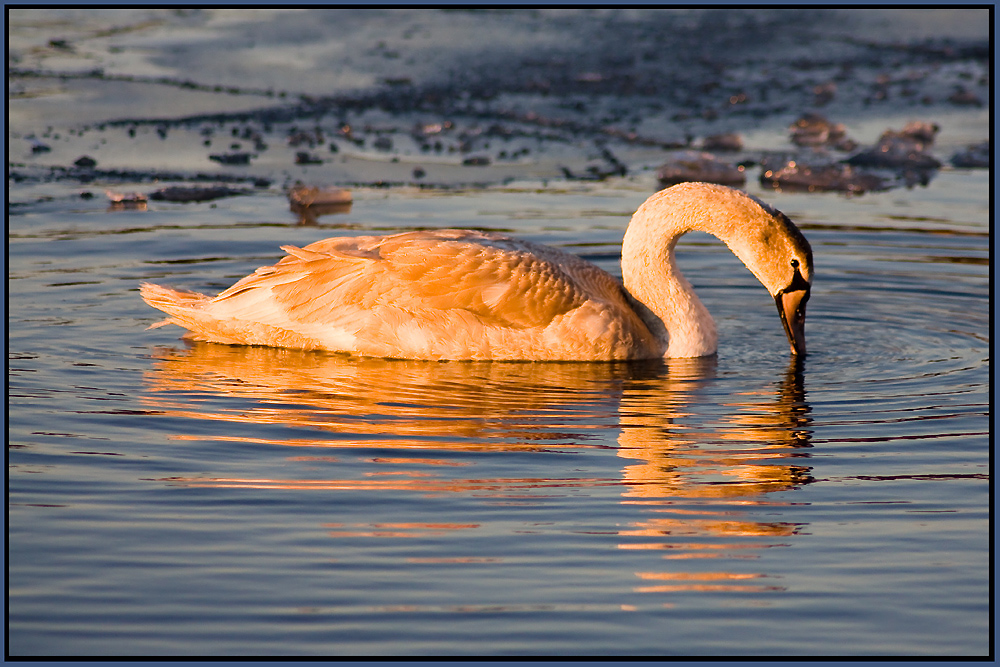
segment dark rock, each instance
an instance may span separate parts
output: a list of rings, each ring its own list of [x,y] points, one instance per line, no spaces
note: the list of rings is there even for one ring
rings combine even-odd
[[[246,191],[233,189],[225,186],[201,187],[183,187],[176,186],[160,189],[150,194],[149,199],[161,201],[182,202],[195,202],[208,201],[237,195],[246,194]]]
[[[661,186],[665,187],[683,182],[708,182],[736,186],[744,185],[746,179],[745,170],[743,166],[725,162],[708,153],[687,152],[679,157],[669,161],[660,167],[657,172],[657,178]]]
[[[963,88],[961,88],[948,97],[948,101],[957,106],[975,106],[979,107],[983,106],[982,100],[975,94]]]
[[[957,153],[951,158],[951,164],[957,168],[991,168],[992,153],[991,142],[988,140],[981,143],[969,146],[964,150]]]
[[[838,163],[812,166],[802,165],[793,160],[784,162],[783,166],[771,168],[765,163],[760,178],[761,185],[769,185],[777,189],[812,192],[831,191],[858,194],[869,191],[885,190],[891,187],[891,182],[877,175],[857,170],[848,165]]]
[[[336,187],[328,187],[308,186],[297,182],[287,193],[291,204],[301,207],[351,204],[354,199],[350,190]]]
[[[814,100],[814,104],[817,106],[824,106],[834,99],[836,91],[836,85],[833,81],[818,85],[813,88]]]
[[[287,142],[290,147],[297,147],[303,145],[313,148],[318,145],[325,143],[325,138],[321,130],[317,128],[313,131],[305,131],[293,129],[288,136]]]
[[[743,149],[743,141],[739,134],[735,133],[722,134],[706,136],[702,142],[702,149],[708,151],[728,151],[735,152]]]
[[[856,143],[846,137],[846,130],[843,124],[834,124],[821,115],[814,113],[806,113],[790,126],[791,134],[791,140],[795,145],[807,147],[829,146],[839,150],[851,150],[856,147]]]
[[[926,152],[927,143],[910,135],[890,130],[885,132],[875,146],[860,152],[845,160],[847,164],[872,168],[889,169],[898,171],[905,170],[936,170],[942,165],[934,156]]]
[[[346,201],[341,202],[321,203],[317,202],[306,204],[299,203],[292,197],[293,193],[290,193],[290,210],[299,216],[299,224],[309,226],[318,224],[318,218],[325,215],[345,214],[351,212],[352,204],[349,191],[342,191],[348,194]]]
[[[295,163],[301,165],[307,165],[322,164],[322,159],[303,151],[304,152],[296,152]]]
[[[933,143],[934,139],[940,128],[936,123],[920,121],[912,121],[905,126],[898,134],[904,136],[920,141],[928,145]],[[882,136],[885,136],[893,131],[888,131]]]
[[[147,199],[145,195],[137,192],[125,193],[119,193],[108,190],[106,193],[110,203],[109,210],[114,211],[123,211],[128,210],[147,211]]]
[[[250,162],[251,154],[246,152],[238,152],[240,153],[218,154],[213,154],[209,155],[209,159],[224,165],[228,165],[232,166],[237,165],[248,165]]]

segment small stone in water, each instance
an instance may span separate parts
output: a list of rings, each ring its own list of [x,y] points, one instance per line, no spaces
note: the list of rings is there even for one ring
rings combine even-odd
[[[319,158],[314,156],[307,152],[296,152],[295,163],[300,165],[321,164],[322,160]]]
[[[160,189],[150,194],[149,198],[154,200],[178,202],[194,202],[207,201],[241,194],[245,192],[224,186],[202,187],[181,187],[176,186]]]
[[[990,141],[986,141],[981,143],[969,146],[964,150],[957,153],[951,158],[951,164],[957,168],[989,168],[991,164],[992,151]]]
[[[351,203],[353,198],[350,190],[334,187],[307,186],[302,184],[297,184],[289,190],[288,197],[291,204],[304,207]]]
[[[859,194],[868,191],[888,189],[886,180],[876,175],[857,171],[847,164],[832,164],[812,166],[798,164],[796,161],[787,161],[782,167],[771,169],[765,165],[760,177],[761,184],[771,186],[777,189],[797,190],[810,192],[835,191]]]
[[[741,137],[735,133],[728,133],[724,134],[706,136],[702,143],[702,149],[709,151],[738,151],[743,149],[743,143]]]
[[[251,153],[242,152],[241,153],[219,154],[213,154],[209,155],[209,159],[225,165],[246,165],[250,163]]]
[[[708,153],[687,152],[680,157],[667,162],[658,169],[657,178],[661,186],[665,187],[683,182],[707,182],[738,186],[746,182],[745,167],[738,165],[734,165],[720,160],[713,155]]]

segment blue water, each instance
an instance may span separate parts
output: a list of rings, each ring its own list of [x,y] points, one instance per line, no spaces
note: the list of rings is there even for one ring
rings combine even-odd
[[[12,655],[399,655],[432,654],[857,655],[985,655],[989,649],[989,246],[987,174],[945,171],[925,189],[853,198],[775,193],[763,195],[801,224],[815,249],[817,276],[808,318],[809,357],[792,362],[771,299],[723,245],[706,236],[685,237],[681,263],[720,324],[718,358],[641,364],[443,363],[349,359],[330,354],[181,342],[178,328],[144,329],[159,317],[138,299],[137,283],[148,279],[212,292],[279,256],[279,244],[421,225],[494,227],[576,250],[613,272],[627,215],[647,194],[629,183],[547,190],[531,185],[440,193],[357,191],[354,209],[318,228],[295,226],[281,197],[264,193],[213,204],[159,204],[154,210],[107,212],[107,203],[63,197],[15,208],[9,219],[9,650]]]
[[[8,656],[16,657],[139,656],[988,656],[992,650],[990,509],[991,173],[948,166],[951,154],[990,136],[991,110],[968,100],[992,94],[988,10],[742,10],[308,10],[154,9],[16,9],[8,13]],[[720,241],[694,233],[680,240],[679,263],[719,324],[719,354],[711,359],[628,364],[440,363],[351,358],[314,352],[185,343],[178,327],[146,328],[162,317],[138,297],[143,280],[213,294],[283,255],[279,248],[331,237],[451,226],[498,230],[576,252],[618,276],[622,234],[634,209],[658,188],[654,171],[669,155],[661,143],[732,131],[744,137],[748,164],[767,151],[796,154],[787,130],[798,114],[823,103],[821,111],[863,145],[916,119],[941,125],[930,151],[944,164],[928,184],[859,196],[764,191],[751,164],[746,187],[797,222],[814,249],[816,272],[807,318],[808,358],[793,361],[772,298]],[[290,210],[285,189],[296,181],[351,188],[353,207],[306,225]],[[210,183],[213,177],[250,193],[209,202],[112,206],[106,195]],[[565,178],[614,167],[605,150],[628,168],[597,183]],[[254,150],[249,166],[220,165],[209,154]],[[293,134],[323,132],[320,146],[292,145]],[[97,161],[93,181],[73,165],[84,154]],[[837,94],[822,103],[813,88],[831,81]],[[322,163],[295,163],[305,149]]]

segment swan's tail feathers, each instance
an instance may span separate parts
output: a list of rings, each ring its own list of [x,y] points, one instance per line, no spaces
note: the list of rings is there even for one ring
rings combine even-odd
[[[218,307],[218,300],[196,292],[177,290],[143,282],[139,292],[147,304],[166,313],[169,317],[148,327],[150,329],[172,323],[188,330],[182,337],[187,340],[243,345],[266,345],[312,349],[321,347],[315,340],[285,328],[253,319],[243,320],[233,316],[232,312]]]
[[[172,316],[147,327],[153,329],[169,324],[175,324],[193,331],[197,331],[199,324],[204,319],[203,306],[210,301],[210,297],[196,292],[173,289],[150,283],[143,283],[140,288],[141,297],[149,305]]]

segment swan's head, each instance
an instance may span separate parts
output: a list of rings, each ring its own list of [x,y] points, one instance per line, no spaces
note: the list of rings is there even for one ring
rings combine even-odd
[[[813,259],[811,247],[799,229],[783,213],[754,197],[740,193],[759,208],[759,212],[750,207],[752,212],[744,233],[736,236],[744,241],[741,249],[730,243],[733,250],[768,290],[774,299],[793,354],[802,356],[806,355],[805,326],[806,305],[810,295],[813,273]]]
[[[633,233],[632,224],[626,234],[626,245],[631,253],[634,247],[641,256],[643,248],[656,245],[652,238],[644,235],[644,229],[658,228],[667,239],[667,254],[671,251],[677,238],[688,231],[705,231],[722,239],[769,291],[775,301],[793,354],[805,355],[805,313],[813,276],[813,259],[810,245],[796,226],[781,212],[762,201],[739,190],[716,184],[689,182],[672,186],[650,197],[633,218],[636,240],[629,244],[628,236]]]

